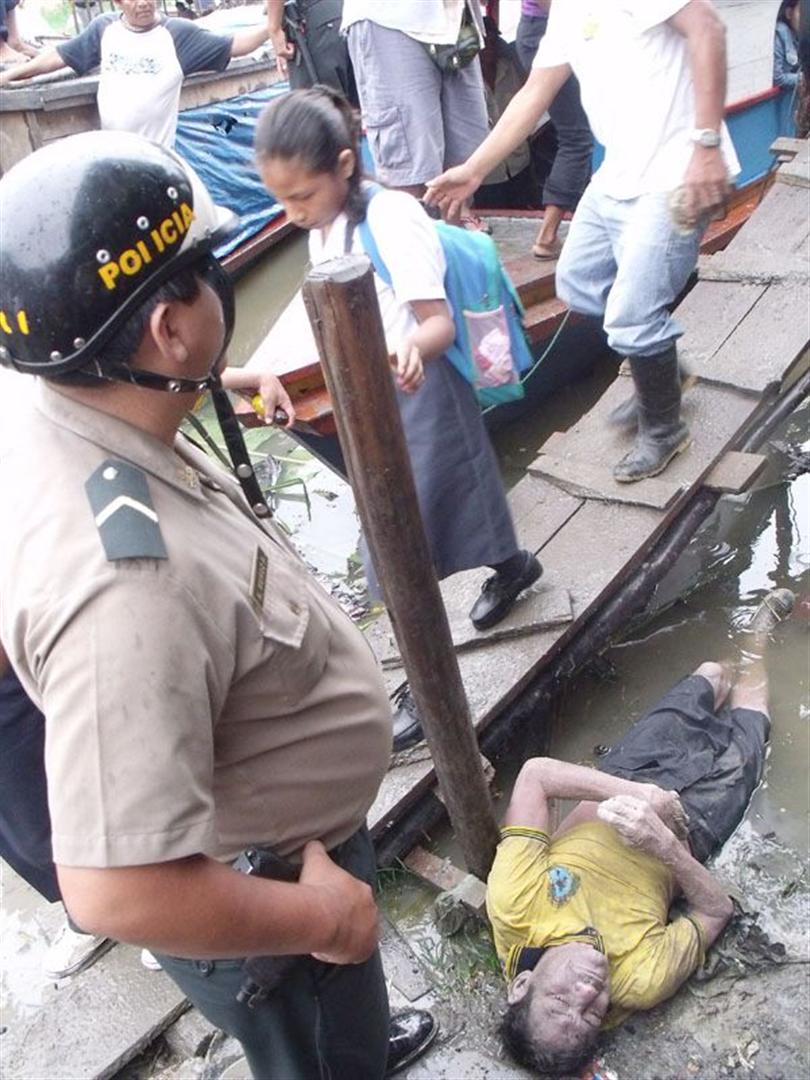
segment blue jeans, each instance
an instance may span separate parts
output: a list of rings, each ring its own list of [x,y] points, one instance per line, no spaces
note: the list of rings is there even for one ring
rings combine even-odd
[[[378,949],[365,964],[332,966],[305,956],[283,978],[281,985],[253,1007],[235,1000],[243,981],[242,960],[191,960],[159,955],[160,965],[210,1022],[240,1040],[253,1075],[259,1080],[381,1080],[385,1073],[389,1034],[389,1017],[386,986]],[[351,874],[373,885],[375,873],[374,851],[366,829],[362,829],[331,854]]]
[[[621,355],[630,357],[660,354],[683,333],[669,311],[696,266],[703,227],[683,236],[674,229],[669,216],[667,193],[655,193],[620,201],[594,189],[592,182],[578,205],[556,269],[556,294],[575,312],[602,318],[609,346]]]

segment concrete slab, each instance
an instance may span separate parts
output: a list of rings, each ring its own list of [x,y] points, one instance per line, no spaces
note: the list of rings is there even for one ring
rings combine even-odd
[[[110,1077],[147,1046],[188,1007],[185,997],[164,973],[147,971],[140,963],[137,950],[119,946],[113,949],[80,977],[67,982],[45,1007],[37,1011],[28,1021],[8,1030],[2,1037],[2,1075],[17,1080],[41,1080],[52,1077],[101,1080]]]
[[[678,307],[676,317],[685,334],[678,344],[680,357],[692,373],[700,377],[710,377],[712,370],[712,358],[764,293],[768,286],[725,282],[702,281],[692,290]]]
[[[767,464],[767,456],[760,454],[728,451],[710,470],[704,482],[705,487],[728,494],[737,494],[747,490],[753,482],[760,474]]]
[[[543,630],[570,622],[573,618],[570,595],[567,589],[551,587],[542,579],[518,598],[513,609],[502,622],[487,630],[477,632],[470,622],[469,611],[480,591],[481,585],[492,572],[487,568],[479,568],[452,577],[442,584],[442,593],[447,611],[454,648],[459,651],[486,647],[497,641],[535,634]],[[390,621],[385,614],[377,622],[371,640],[372,646],[384,669],[402,668],[402,660]]]
[[[419,1061],[404,1074],[406,1080],[526,1080],[531,1074],[511,1064],[475,1050],[466,1049],[460,1039],[458,1044],[441,1047],[427,1056],[423,1061]]]
[[[702,370],[700,374],[703,379],[758,393],[779,385],[810,343],[810,311],[807,284],[774,284],[767,289]]]
[[[648,478],[632,484],[621,484],[615,481],[603,462],[589,461],[572,457],[561,446],[561,454],[548,453],[543,450],[529,467],[531,473],[545,478],[571,495],[593,499],[650,507],[663,510],[670,506],[682,491],[682,485],[669,482],[666,478]]]
[[[526,475],[509,491],[508,500],[519,542],[525,548],[538,552],[543,546],[572,516],[582,504],[582,500],[566,493],[539,477]]]
[[[417,1002],[435,987],[407,941],[387,918],[381,917],[381,948],[386,979],[411,1003]]]
[[[753,396],[728,387],[712,386],[699,383],[684,396],[683,415],[692,432],[693,444],[672,462],[659,480],[686,489],[696,484],[755,409],[756,402]],[[594,407],[562,437],[554,436],[553,449],[558,457],[564,449],[566,458],[583,462],[583,471],[604,493],[620,487],[611,479],[611,468],[633,444],[633,433],[619,430],[609,424],[608,417],[613,408],[626,398],[630,388],[628,379],[618,378],[608,389]]]

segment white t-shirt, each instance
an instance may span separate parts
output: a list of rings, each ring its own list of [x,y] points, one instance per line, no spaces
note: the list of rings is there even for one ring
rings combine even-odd
[[[102,129],[127,131],[142,135],[169,147],[174,145],[180,95],[184,76],[203,70],[222,71],[229,65],[232,36],[213,34],[184,19],[161,20],[152,29],[140,32],[129,29],[119,14],[108,13],[96,17],[80,34],[56,47],[62,59],[80,75],[100,66],[97,101]]]
[[[366,19],[386,28],[398,30],[419,41],[437,44],[454,44],[458,38],[466,0],[344,0],[341,30],[345,32],[353,23]],[[483,43],[483,24],[478,0],[470,0],[469,7]]]
[[[102,128],[127,131],[143,135],[167,146],[173,146],[183,75],[171,35],[161,24],[143,33],[133,33],[119,21],[110,25],[101,39],[101,65],[98,89],[98,107]]]
[[[558,0],[551,8],[547,32],[541,42],[533,66],[546,68],[568,63],[579,80],[582,102],[594,135],[605,149],[605,159],[592,181],[594,187],[617,199],[630,199],[646,193],[674,190],[682,181],[694,148],[690,135],[695,127],[694,91],[686,39],[665,22],[685,6],[686,0]],[[731,177],[739,173],[739,163],[727,129],[722,125],[722,149]]]
[[[416,200],[407,193],[384,189],[373,196],[369,204],[367,221],[380,255],[391,276],[392,286],[388,286],[375,272],[374,278],[388,350],[393,355],[404,338],[418,326],[418,321],[409,305],[411,301],[446,299],[444,284],[446,264],[442,247],[433,223]],[[309,232],[309,254],[313,266],[345,253],[347,218],[342,212],[334,222],[325,241],[321,229]],[[355,228],[350,252],[365,254],[357,228]]]

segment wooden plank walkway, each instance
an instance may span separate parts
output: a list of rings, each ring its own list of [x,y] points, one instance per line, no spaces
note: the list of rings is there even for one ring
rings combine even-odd
[[[808,142],[790,145],[773,187],[724,252],[701,259],[701,279],[675,313],[685,332],[681,351],[697,379],[684,398],[684,413],[694,440],[660,477],[630,486],[613,482],[610,469],[629,446],[631,438],[606,424],[607,413],[632,390],[629,377],[618,377],[590,412],[564,433],[553,434],[509,497],[520,539],[539,554],[546,573],[505,622],[503,635],[493,635],[476,649],[459,649],[458,659],[476,729],[481,733],[560,653],[587,620],[637,566],[700,487],[740,490],[763,465],[757,455],[740,455],[732,450],[765,400],[774,400],[809,360],[810,312],[807,301],[807,275],[810,264],[810,220],[808,216]],[[396,757],[370,813],[371,832],[378,838],[436,782],[428,752],[424,744]],[[476,570],[445,580],[441,589],[452,627],[462,623],[488,570]],[[392,690],[406,678],[397,664],[392,628],[384,616],[368,634]],[[526,244],[527,229],[496,221],[496,237],[519,283],[521,262],[517,244]],[[554,266],[550,263],[528,304],[547,305],[553,296],[548,286]],[[544,603],[553,617],[564,595],[570,597],[570,619],[552,623],[543,619]]]

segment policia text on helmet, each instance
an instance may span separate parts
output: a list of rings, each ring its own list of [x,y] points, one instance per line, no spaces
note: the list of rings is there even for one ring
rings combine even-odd
[[[19,162],[0,181],[0,277],[0,363],[19,371],[74,385],[126,382],[150,390],[197,394],[210,388],[237,476],[254,511],[261,517],[270,513],[255,478],[228,397],[220,387],[219,376],[234,323],[234,298],[230,280],[213,254],[213,247],[232,231],[238,219],[231,212],[215,204],[195,172],[172,151],[133,134],[90,131],[54,142]],[[193,302],[203,281],[220,297],[224,327],[222,342],[205,373],[186,377],[136,366],[132,361],[154,310],[163,301]]]

